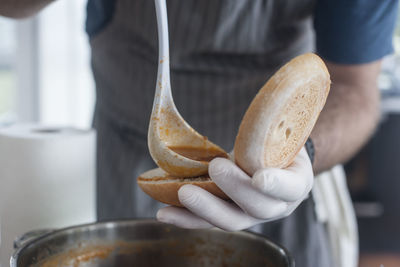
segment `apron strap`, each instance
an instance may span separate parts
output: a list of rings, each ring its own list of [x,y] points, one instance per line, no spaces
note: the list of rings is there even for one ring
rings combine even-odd
[[[318,220],[326,224],[333,256],[336,262],[335,266],[348,267],[358,267],[358,230],[354,210],[346,182],[346,176],[342,165],[338,165],[329,170],[317,176],[312,190],[312,194],[315,204],[315,209]]]

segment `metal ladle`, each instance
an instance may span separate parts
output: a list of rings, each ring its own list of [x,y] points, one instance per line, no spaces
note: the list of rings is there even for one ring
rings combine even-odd
[[[168,29],[167,13],[165,0],[155,0],[156,13],[158,29],[159,49],[159,62],[156,89],[152,112],[149,126],[148,137],[148,143],[151,156],[158,166],[173,176],[188,177],[192,177],[206,174],[208,170],[208,162],[204,161],[199,161],[188,158],[171,150],[171,147],[190,147],[218,151],[225,154],[225,151],[194,130],[182,117],[177,110],[172,97],[170,81],[170,71]]]

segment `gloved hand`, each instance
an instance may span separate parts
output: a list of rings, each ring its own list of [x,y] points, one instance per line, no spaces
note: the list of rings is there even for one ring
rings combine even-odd
[[[291,165],[287,169],[269,168],[258,170],[251,178],[231,161],[223,158],[216,158],[209,163],[209,174],[212,180],[230,197],[233,202],[228,202],[217,197],[199,187],[192,185],[183,185],[178,192],[179,199],[184,208],[168,206],[159,210],[157,214],[157,220],[186,228],[209,228],[215,226],[224,230],[233,231],[245,229],[260,223],[276,220],[290,215],[307,196],[313,186],[313,175],[312,166],[306,151],[303,147]]]

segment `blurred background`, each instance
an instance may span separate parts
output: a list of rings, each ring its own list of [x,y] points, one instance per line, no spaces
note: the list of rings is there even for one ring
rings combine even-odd
[[[38,163],[36,167],[30,163],[29,153],[24,153],[34,147],[34,141],[21,150],[8,148],[6,143],[0,143],[0,267],[7,267],[13,250],[13,240],[32,230],[51,228],[55,229],[95,221],[95,199],[94,195],[95,181],[95,137],[89,132],[77,132],[63,139],[63,133],[54,132],[54,129],[66,129],[62,127],[90,128],[95,96],[94,85],[90,68],[90,54],[88,42],[84,27],[86,16],[86,1],[69,0],[55,2],[37,16],[29,19],[19,20],[8,19],[0,16],[0,128],[16,122],[21,123],[29,122],[50,129],[45,140],[46,145],[54,137],[54,142],[51,149],[40,151],[41,155],[49,156],[48,163]],[[13,162],[8,158],[23,158]],[[13,166],[20,164],[24,167]],[[79,147],[75,144],[84,144]]]
[[[18,21],[0,17],[0,123],[34,121],[46,124],[57,124],[81,127],[90,127],[94,100],[94,86],[91,74],[89,58],[90,54],[87,37],[84,31],[84,24],[86,16],[86,1],[71,0],[69,1],[58,1],[44,10],[40,15],[30,19]]]
[[[90,68],[90,54],[88,42],[84,28],[86,1],[71,0],[55,2],[34,18],[18,21],[0,17],[0,126],[16,122],[32,121],[44,124],[72,126],[90,128],[95,95],[93,81]],[[393,165],[393,159],[400,159],[400,19],[394,36],[395,54],[385,59],[379,82],[382,98],[382,113],[380,125],[373,138],[363,150],[345,166],[348,177],[348,181],[359,223],[361,253],[363,257],[360,265],[364,267],[379,266],[385,261],[400,262],[400,192],[400,165]],[[382,266],[400,266],[387,264]]]

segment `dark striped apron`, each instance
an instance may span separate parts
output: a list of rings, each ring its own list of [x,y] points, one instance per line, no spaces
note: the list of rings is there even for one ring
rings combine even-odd
[[[293,57],[313,49],[312,14],[314,0],[167,0],[169,19],[172,93],[178,110],[191,126],[228,151],[232,149],[240,121],[246,109],[258,90],[277,69]],[[136,185],[136,177],[141,173],[155,166],[149,154],[146,141],[148,124],[154,95],[157,67],[158,46],[154,3],[150,0],[116,0],[115,11],[111,21],[102,31],[91,38],[93,72],[97,89],[97,99],[94,124],[98,132],[97,191],[97,215],[99,220],[141,217],[154,217],[156,212],[162,205],[144,194]],[[257,231],[282,244],[294,255],[298,266],[331,266],[324,227],[316,221],[312,199],[308,198],[292,215],[285,219],[256,227]]]

